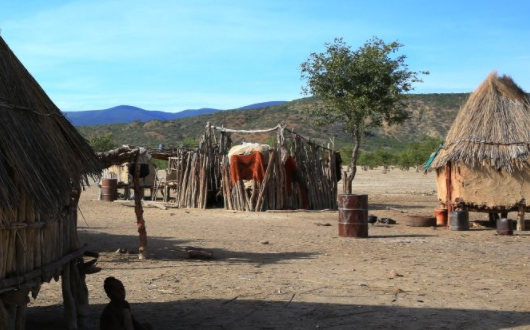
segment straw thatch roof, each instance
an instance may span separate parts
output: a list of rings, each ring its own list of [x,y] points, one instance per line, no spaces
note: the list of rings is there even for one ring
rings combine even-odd
[[[55,208],[65,205],[65,197],[71,192],[72,188],[84,183],[87,175],[98,175],[100,171],[100,164],[92,149],[87,142],[48,97],[43,90],[10,49],[0,36],[0,208],[7,209],[16,208],[21,195],[26,197],[40,211],[51,211]]]
[[[496,72],[492,72],[488,77],[470,97],[460,110],[446,138],[444,145],[431,165],[431,170],[444,166],[449,162],[457,163],[459,162],[474,167],[478,165],[491,166],[497,169],[511,172],[528,166],[530,158],[530,102],[527,94],[507,76],[498,76]]]

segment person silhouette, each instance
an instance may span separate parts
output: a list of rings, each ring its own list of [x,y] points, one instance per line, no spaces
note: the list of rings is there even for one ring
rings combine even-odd
[[[152,330],[151,324],[146,323],[142,324],[135,320],[135,319],[132,315],[129,303],[125,300],[126,292],[123,283],[114,277],[107,277],[104,282],[104,289],[107,295],[110,299],[110,301],[104,309],[100,318],[100,330]]]

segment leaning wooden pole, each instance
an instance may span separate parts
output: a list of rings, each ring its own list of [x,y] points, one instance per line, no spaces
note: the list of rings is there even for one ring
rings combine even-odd
[[[140,185],[140,153],[137,153],[136,159],[134,169],[135,167],[133,178],[134,192],[135,208],[135,212],[137,220],[137,225],[139,236],[140,245],[139,248],[139,259],[142,260],[146,259],[147,236],[145,224],[145,221],[143,217],[143,212],[144,214],[142,203],[142,193]]]

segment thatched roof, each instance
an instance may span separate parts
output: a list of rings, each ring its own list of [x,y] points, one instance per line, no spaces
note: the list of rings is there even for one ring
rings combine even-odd
[[[43,90],[10,49],[0,36],[0,207],[5,209],[14,208],[18,205],[20,196],[25,196],[38,210],[52,212],[65,204],[65,197],[71,192],[72,188],[84,183],[87,175],[98,175],[101,166],[94,152],[87,142],[48,97]]]
[[[479,165],[486,166],[491,166],[497,169],[512,172],[514,169],[528,167],[530,159],[530,101],[526,93],[507,76],[498,76],[496,72],[492,72],[488,77],[469,98],[460,110],[452,126],[447,135],[444,145],[431,165],[433,169],[445,166],[448,162],[463,163],[472,167]]]

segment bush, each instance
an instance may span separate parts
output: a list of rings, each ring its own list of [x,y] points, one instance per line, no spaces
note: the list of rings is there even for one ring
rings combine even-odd
[[[99,135],[95,135],[89,138],[89,143],[96,152],[103,152],[111,150],[115,148],[116,146],[114,142],[114,137],[112,133],[104,133],[106,134]]]

